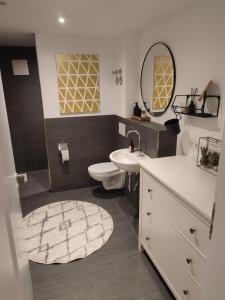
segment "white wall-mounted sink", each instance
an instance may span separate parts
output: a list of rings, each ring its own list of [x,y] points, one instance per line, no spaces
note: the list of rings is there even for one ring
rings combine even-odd
[[[138,161],[143,159],[147,156],[143,154],[140,157],[139,152],[140,151],[136,151],[132,153],[130,153],[128,148],[124,149],[120,149],[115,151],[110,154],[110,160],[119,168],[128,172],[132,173],[139,173],[140,169]]]

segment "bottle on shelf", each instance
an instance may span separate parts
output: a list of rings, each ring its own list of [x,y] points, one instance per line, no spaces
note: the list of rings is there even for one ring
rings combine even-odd
[[[135,101],[135,105],[133,111],[134,116],[142,117],[141,116],[142,110],[140,108],[137,101],[136,103]]]

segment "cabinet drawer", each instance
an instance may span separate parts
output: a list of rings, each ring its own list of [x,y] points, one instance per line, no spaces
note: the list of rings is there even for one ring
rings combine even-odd
[[[151,202],[143,198],[142,201],[142,207],[140,212],[139,213],[139,217],[141,220],[141,227],[139,233],[141,237],[141,241],[142,240],[145,242],[149,240],[150,236],[150,218],[152,211]]]
[[[154,178],[144,171],[143,172],[143,180],[142,184],[143,192],[143,196],[149,200],[153,201],[156,205],[165,215],[185,236],[194,246],[200,250],[205,257],[207,256],[208,242],[209,230],[209,226],[193,213],[173,194],[159,183]]]
[[[170,250],[176,257],[183,266],[186,271],[192,277],[193,277],[200,286],[203,286],[205,270],[206,265],[206,261],[184,237],[177,231],[175,227],[168,222],[157,208],[151,203],[149,199],[143,198],[143,212],[141,217],[143,221],[143,229],[142,233],[143,237],[143,240],[149,241],[158,227],[157,231],[164,241],[164,242]],[[144,213],[145,209],[146,213]]]
[[[153,205],[151,208],[151,215],[148,222],[149,223],[148,240],[146,240],[144,234],[142,237],[142,243],[147,252],[150,256],[163,277],[168,284],[177,299],[182,300],[197,300],[201,299],[201,289],[187,272],[183,266],[179,261],[169,246],[168,240],[172,231],[167,227],[171,228],[171,226],[160,214],[156,208]],[[170,245],[173,241],[173,238],[170,243]]]

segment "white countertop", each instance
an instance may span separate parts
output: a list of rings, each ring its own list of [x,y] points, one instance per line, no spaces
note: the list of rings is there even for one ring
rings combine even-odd
[[[210,222],[215,194],[216,180],[216,176],[209,173],[196,166],[194,161],[189,158],[185,156],[172,156],[174,157],[169,157],[152,159],[148,157],[139,160],[140,166],[164,185],[185,202],[190,208],[194,210],[203,218],[208,222]]]

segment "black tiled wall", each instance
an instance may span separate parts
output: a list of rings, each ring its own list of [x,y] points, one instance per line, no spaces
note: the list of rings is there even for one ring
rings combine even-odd
[[[133,133],[129,135],[127,139],[122,136],[118,134],[118,123],[120,122],[126,124],[126,132],[131,129],[136,129],[139,131],[141,138],[141,149],[144,153],[152,158],[170,156],[176,155],[176,149],[177,135],[170,135],[169,133],[163,125],[153,122],[149,123],[145,123],[138,121],[134,120],[126,119],[116,116],[117,122],[117,148],[124,148],[128,147],[131,139],[134,141],[135,146],[139,145],[138,144],[138,139],[137,135]]]
[[[17,172],[21,172],[35,170],[43,169],[47,168],[47,155],[45,139],[44,121],[41,94],[37,61],[35,48],[31,47],[0,47],[0,67],[2,75],[3,85],[9,122],[11,136],[16,168]],[[13,59],[24,59],[28,60],[28,64],[30,75],[28,76],[14,76],[13,73],[11,61]]]
[[[47,143],[48,158],[50,171],[51,187],[52,191],[56,191],[77,188],[86,187],[97,183],[88,176],[88,168],[91,164],[109,161],[109,155],[116,147],[116,121],[115,116],[111,115],[106,116],[99,116],[77,117],[64,118],[46,119],[45,123]],[[61,158],[58,149],[58,143],[63,142],[69,143],[68,144],[70,158],[69,163],[62,164]]]
[[[97,184],[88,174],[88,166],[92,164],[109,161],[109,154],[116,149],[128,147],[130,137],[137,143],[136,136],[131,136],[127,139],[118,134],[118,125],[119,121],[126,124],[127,131],[132,128],[136,128],[140,132],[142,141],[142,151],[153,158],[163,156],[175,155],[176,151],[176,137],[170,136],[163,126],[156,123],[152,123],[144,126],[137,122],[126,119],[113,115],[96,116],[45,119],[45,123],[47,144],[48,158],[50,171],[51,187],[52,191],[64,190],[84,187]],[[70,162],[63,165],[61,159],[58,149],[58,143],[63,142],[68,143],[70,158]]]

